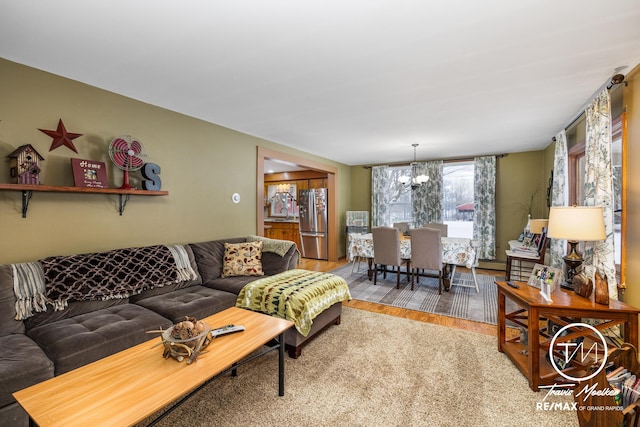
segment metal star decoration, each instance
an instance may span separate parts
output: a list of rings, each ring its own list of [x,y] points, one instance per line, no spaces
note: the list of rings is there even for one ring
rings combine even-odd
[[[53,138],[53,141],[49,151],[52,151],[57,148],[63,145],[71,149],[75,152],[78,153],[78,152],[73,143],[72,140],[81,136],[83,134],[72,133],[68,133],[61,119],[59,119],[57,130],[50,130],[38,129],[42,132]]]

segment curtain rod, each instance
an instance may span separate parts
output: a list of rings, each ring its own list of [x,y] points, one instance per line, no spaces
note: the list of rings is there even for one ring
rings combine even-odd
[[[579,118],[585,114],[586,109],[589,105],[600,93],[604,89],[611,90],[621,83],[628,84],[624,80],[625,76],[622,74],[615,74],[611,79],[600,86],[583,105],[578,111],[579,111],[562,129],[566,130],[574,124]]]
[[[475,157],[466,157],[462,158],[458,158],[442,159],[443,163],[451,163],[458,162],[473,161]],[[368,169],[372,168],[374,166],[410,166],[411,163],[404,162],[402,163],[383,164],[367,165],[362,165],[363,168]],[[501,158],[507,156],[507,154],[498,154],[493,156],[497,158]],[[478,157],[487,157],[485,156],[475,156]],[[430,160],[420,161],[425,162]],[[487,155],[490,156],[492,155]]]

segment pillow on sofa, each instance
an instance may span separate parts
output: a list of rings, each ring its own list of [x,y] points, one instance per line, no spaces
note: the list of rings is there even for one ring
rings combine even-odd
[[[229,243],[224,244],[225,250],[223,260],[223,266],[222,277],[243,276],[260,276],[264,275],[262,267],[262,241],[255,241],[257,242]]]

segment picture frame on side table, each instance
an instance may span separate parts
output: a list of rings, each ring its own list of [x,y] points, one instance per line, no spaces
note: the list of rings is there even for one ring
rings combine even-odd
[[[522,241],[524,246],[529,247],[531,247],[533,243],[534,235],[531,233],[525,233]]]
[[[533,287],[539,289],[541,294],[547,301],[551,301],[551,295],[557,288],[561,276],[561,272],[559,269],[539,264],[535,264],[528,281],[528,285]]]

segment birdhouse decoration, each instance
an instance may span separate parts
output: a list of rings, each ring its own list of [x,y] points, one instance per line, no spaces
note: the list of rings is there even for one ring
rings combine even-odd
[[[45,160],[30,144],[26,144],[19,147],[6,157],[11,160],[10,171],[11,178],[13,183],[22,184],[40,184],[39,176],[41,169],[40,162]]]

